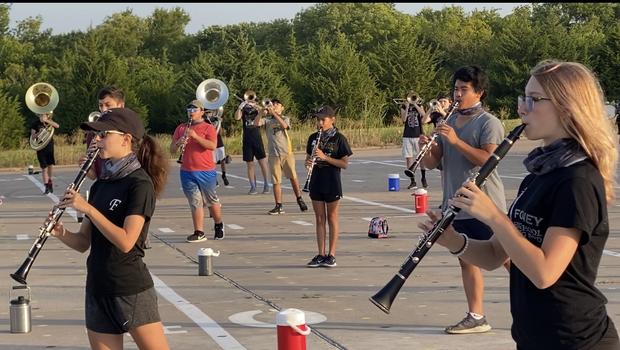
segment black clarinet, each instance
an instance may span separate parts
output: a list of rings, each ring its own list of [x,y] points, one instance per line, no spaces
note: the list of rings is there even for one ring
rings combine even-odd
[[[28,255],[23,263],[16,272],[10,275],[14,280],[22,284],[27,284],[26,281],[27,276],[36,258],[57,222],[58,223],[66,208],[59,208],[58,206],[54,206],[52,210],[52,214],[48,217],[39,230],[39,235],[28,252]],[[98,155],[100,150],[99,148],[96,148],[87,154],[87,160],[82,166],[74,181],[69,185],[66,191],[73,190],[79,191],[79,190],[85,179],[88,172]]]
[[[309,192],[310,188],[310,182],[314,166],[316,162],[316,157],[315,155],[320,143],[322,134],[322,130],[320,128],[318,131],[318,135],[315,141],[315,144],[311,155],[312,159],[312,161],[310,167],[308,171],[307,178],[303,187],[302,191],[305,192]]]
[[[460,209],[451,205],[442,213],[441,219],[436,222],[430,231],[422,235],[418,244],[405,261],[396,275],[378,292],[370,298],[370,301],[385,313],[389,314],[392,303],[407,279],[446,228],[451,224]],[[478,172],[469,177],[468,181],[475,181],[475,184],[480,187],[513,145],[525,128],[526,124],[521,124],[510,132],[509,134],[496,149],[495,151],[483,165]]]
[[[431,137],[429,141],[420,151],[414,160],[411,166],[404,171],[405,175],[409,177],[409,178],[413,178],[416,170],[419,166],[422,160],[426,154],[431,148],[433,143],[438,137],[438,133],[434,132]],[[459,101],[455,101],[450,108],[441,124],[446,123],[449,119],[455,112],[459,105]]]

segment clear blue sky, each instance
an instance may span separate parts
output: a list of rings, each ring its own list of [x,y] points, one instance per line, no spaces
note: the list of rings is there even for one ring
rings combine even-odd
[[[156,7],[169,9],[179,6],[190,14],[191,20],[186,29],[186,33],[193,34],[205,27],[213,25],[225,25],[246,22],[268,22],[280,18],[292,19],[299,11],[311,7],[315,3],[166,3],[61,3],[13,3],[10,10],[11,28],[14,28],[16,22],[23,19],[40,15],[43,20],[42,29],[51,28],[53,34],[67,33],[73,30],[86,31],[90,25],[97,26],[108,16],[131,8],[136,15],[142,17],[149,17]],[[403,13],[415,14],[425,7],[429,7],[437,10],[453,4],[463,7],[467,12],[476,9],[498,9],[501,16],[511,13],[513,8],[528,3],[396,3],[396,8]]]

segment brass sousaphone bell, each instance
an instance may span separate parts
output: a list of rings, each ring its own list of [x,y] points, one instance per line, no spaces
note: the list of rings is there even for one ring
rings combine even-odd
[[[30,86],[25,95],[25,102],[27,107],[34,113],[38,115],[45,114],[52,114],[59,102],[59,95],[56,89],[50,84],[42,82],[38,82]],[[54,126],[48,125],[45,128],[30,136],[29,143],[32,148],[37,151],[43,149],[51,140],[55,130]]]

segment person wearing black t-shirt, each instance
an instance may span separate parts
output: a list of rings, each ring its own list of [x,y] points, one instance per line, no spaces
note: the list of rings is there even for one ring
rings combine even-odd
[[[146,134],[142,121],[136,113],[127,108],[113,108],[103,113],[97,121],[80,124],[82,129],[93,131],[104,163],[101,174],[91,188],[88,203],[74,190],[68,190],[58,204],[60,208],[73,208],[84,213],[86,217],[77,232],[69,232],[60,221],[54,228],[51,233],[68,246],[80,252],[90,251],[87,261],[87,272],[85,300],[85,314],[87,333],[92,349],[122,349],[124,333],[129,332],[140,349],[169,349],[157,307],[157,296],[149,270],[143,261],[146,238],[148,234],[149,224],[155,210],[156,198],[162,192],[166,182],[168,161],[156,141]]]
[[[267,177],[267,162],[266,155],[260,132],[260,128],[254,126],[254,121],[259,112],[259,108],[254,100],[248,100],[240,103],[235,113],[235,120],[242,120],[243,126],[242,147],[243,159],[246,163],[247,169],[247,173],[250,185],[250,190],[248,194],[257,194],[256,178],[253,159],[256,158],[260,166],[264,181],[263,194],[269,193],[269,183]]]
[[[410,104],[408,99],[401,106],[400,114],[404,124],[402,147],[402,154],[406,161],[406,167],[409,168],[420,151],[418,140],[420,135],[423,134],[422,125],[429,122],[430,118],[428,118],[422,106],[418,101],[414,101],[414,103]],[[428,187],[426,176],[426,170],[420,166],[421,178],[422,184],[424,188]],[[414,174],[408,187],[408,189],[415,189],[417,186]]]
[[[451,103],[450,98],[446,96],[441,96],[437,101],[436,108],[427,110],[427,118],[428,122],[432,123],[435,128],[441,121],[445,119],[446,115]]]
[[[54,145],[53,135],[46,146],[36,152],[38,161],[41,168],[42,177],[45,188],[44,194],[53,193],[52,174],[52,168],[55,164]],[[55,129],[59,128],[59,124],[51,119],[51,114],[37,114],[38,118],[31,123],[31,137],[45,130],[49,125]]]
[[[452,204],[490,226],[494,233],[489,241],[472,240],[449,227],[437,241],[462,259],[486,269],[495,269],[510,259],[510,295],[513,324],[511,330],[518,349],[609,350],[620,350],[620,344],[614,323],[608,315],[605,306],[607,299],[595,284],[603,250],[610,232],[607,208],[614,200],[614,177],[617,161],[614,132],[604,110],[602,91],[593,73],[582,64],[573,62],[543,61],[535,67],[525,88],[525,96],[519,96],[518,112],[526,126],[525,134],[529,140],[543,140],[543,145],[530,152],[523,162],[529,173],[521,183],[517,196],[506,215],[472,182],[465,183],[455,194]],[[439,212],[428,211],[433,222],[439,218]],[[419,226],[426,229],[433,227],[430,221]]]
[[[308,139],[306,150],[306,166],[311,167],[313,156],[314,160],[309,186],[309,193],[315,215],[316,231],[318,254],[306,265],[310,267],[336,267],[335,255],[339,232],[338,214],[340,198],[343,196],[340,172],[348,167],[348,158],[353,154],[345,136],[338,131],[334,124],[335,120],[335,112],[331,106],[322,106],[316,113],[320,130],[320,137],[317,147],[318,132],[312,133]],[[329,247],[326,255],[326,223],[329,227]]]

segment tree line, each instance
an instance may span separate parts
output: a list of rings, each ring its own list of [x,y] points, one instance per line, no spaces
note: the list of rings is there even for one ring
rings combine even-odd
[[[154,10],[149,17],[141,18],[128,10],[108,16],[102,23],[87,30],[54,35],[50,30],[41,30],[42,17],[30,17],[9,27],[10,4],[0,4],[0,149],[17,147],[28,131],[33,115],[25,106],[24,95],[29,86],[40,81],[51,83],[59,92],[60,102],[55,112],[61,133],[73,134],[91,112],[97,109],[97,93],[103,86],[115,84],[126,92],[126,104],[143,116],[151,133],[171,133],[176,125],[186,119],[185,104],[195,98],[195,89],[203,79],[216,78],[227,83],[231,96],[225,106],[224,127],[230,132],[239,132],[241,125],[233,121],[233,113],[239,102],[232,94],[240,96],[248,89],[255,90],[260,98],[276,97],[283,101],[293,122],[306,120],[312,110],[323,103],[335,106],[341,119],[367,127],[390,124],[399,111],[391,98],[403,98],[412,89],[427,101],[450,92],[450,75],[461,65],[478,64],[489,73],[490,86],[486,103],[491,110],[501,117],[515,116],[516,96],[522,93],[531,68],[541,60],[550,58],[579,61],[595,71],[609,100],[617,100],[620,90],[617,74],[620,69],[620,5],[613,3],[534,3],[516,8],[503,18],[495,9],[466,12],[459,6],[445,7],[441,10],[424,9],[414,16],[397,11],[393,3],[321,3],[301,11],[291,20],[281,19],[263,23],[245,23],[223,26],[209,25],[207,16],[202,30],[192,35],[184,33],[191,16],[181,8]]]

